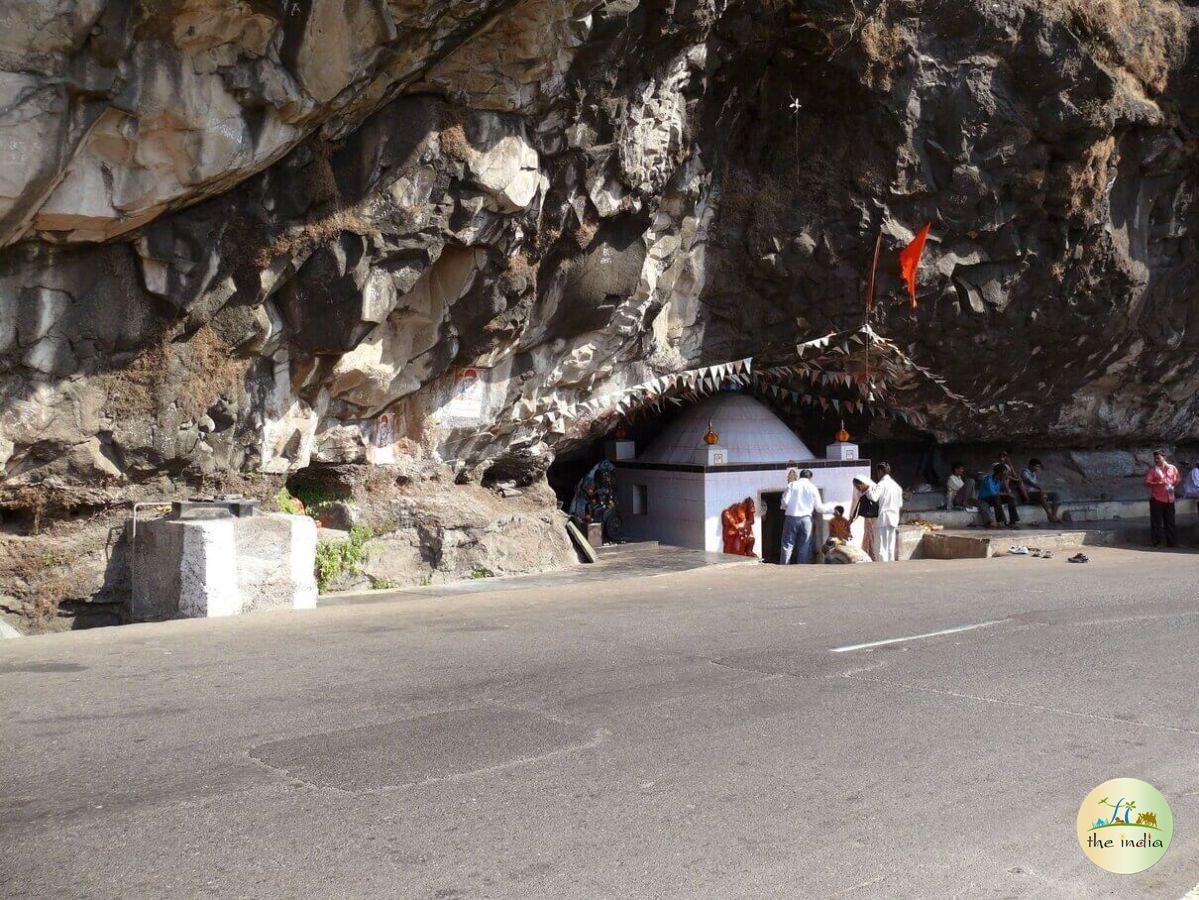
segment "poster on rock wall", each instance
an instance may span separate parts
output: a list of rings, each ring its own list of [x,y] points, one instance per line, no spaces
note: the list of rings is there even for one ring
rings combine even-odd
[[[455,369],[449,399],[436,413],[436,419],[440,424],[452,427],[470,426],[480,424],[483,419],[486,395],[486,384],[479,369],[473,368]]]
[[[387,464],[395,462],[395,444],[396,440],[395,417],[393,413],[383,413],[373,421],[371,429],[371,440],[368,449],[368,460],[375,464]]]

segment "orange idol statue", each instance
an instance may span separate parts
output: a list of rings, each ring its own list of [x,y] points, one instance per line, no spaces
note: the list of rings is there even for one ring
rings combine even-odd
[[[723,549],[725,553],[753,557],[755,542],[753,527],[756,517],[756,507],[751,497],[733,504],[722,512]]]

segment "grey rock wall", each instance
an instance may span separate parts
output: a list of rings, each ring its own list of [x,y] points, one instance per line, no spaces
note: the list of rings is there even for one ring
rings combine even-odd
[[[18,2],[0,12],[0,339],[0,471],[7,487],[52,483],[127,489],[241,473],[284,476],[311,464],[368,462],[377,416],[388,412],[414,452],[454,461],[469,477],[543,471],[551,457],[590,435],[585,418],[546,428],[533,417],[667,372],[749,356],[783,356],[793,341],[860,322],[862,284],[874,235],[881,229],[887,246],[878,327],[975,404],[927,410],[942,439],[1030,438],[1064,444],[1199,439],[1199,290],[1196,285],[1198,70],[1193,58],[1199,9],[1174,0],[698,0],[528,0],[249,2]],[[906,308],[894,270],[894,251],[928,220],[935,222],[914,314]],[[470,366],[485,383],[476,417],[465,422],[448,411],[459,371]]]

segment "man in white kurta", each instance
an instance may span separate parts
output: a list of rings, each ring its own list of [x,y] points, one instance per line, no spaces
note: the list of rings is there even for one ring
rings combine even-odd
[[[876,471],[879,476],[875,484],[870,488],[869,496],[879,504],[879,513],[877,521],[878,561],[883,562],[895,561],[897,554],[898,534],[901,510],[903,503],[903,492],[899,484],[891,478],[889,463],[880,463]]]

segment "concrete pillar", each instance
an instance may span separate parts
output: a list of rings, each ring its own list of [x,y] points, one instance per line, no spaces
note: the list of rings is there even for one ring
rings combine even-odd
[[[238,518],[159,519],[139,522],[133,544],[131,617],[136,621],[189,617],[219,617],[266,609],[287,608],[302,609],[316,606],[317,588],[315,580],[316,524],[310,517],[273,514]]]

